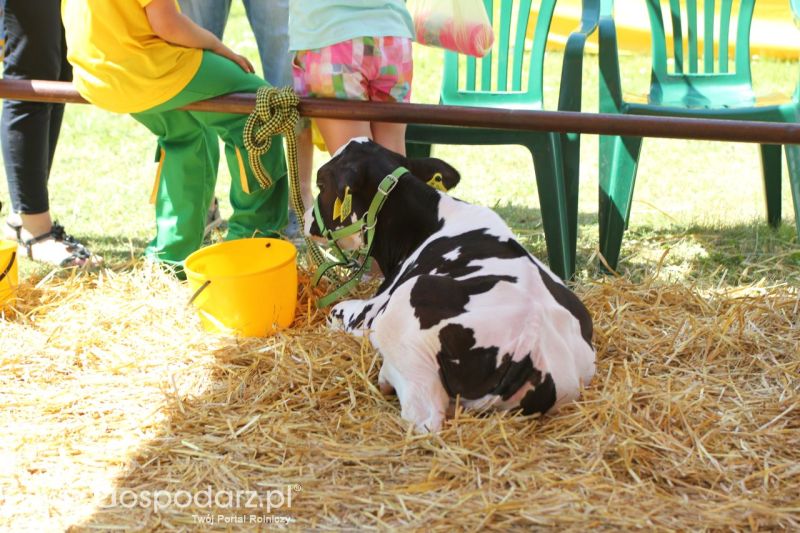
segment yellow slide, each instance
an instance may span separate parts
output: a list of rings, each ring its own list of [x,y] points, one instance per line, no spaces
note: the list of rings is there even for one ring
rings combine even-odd
[[[755,6],[754,17],[751,29],[751,53],[756,56],[784,59],[800,59],[800,29],[795,25],[788,0],[758,0]],[[650,54],[650,24],[645,0],[616,0],[615,5],[615,18],[618,35],[619,48],[623,51]],[[569,35],[579,24],[581,8],[581,0],[564,0],[558,2],[551,27],[550,42],[562,48]],[[595,35],[586,48],[591,51],[596,51],[597,39]],[[698,2],[698,10],[702,11],[702,2]]]

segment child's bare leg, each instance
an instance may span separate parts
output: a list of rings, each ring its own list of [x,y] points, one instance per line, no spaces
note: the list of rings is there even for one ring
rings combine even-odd
[[[388,149],[406,156],[405,141],[406,124],[400,123],[372,122],[371,127],[372,137],[374,141]]]
[[[337,150],[351,139],[355,137],[365,137],[372,138],[372,131],[369,122],[350,121],[346,121],[334,119],[321,119],[315,118],[318,127],[325,141],[328,151],[332,156]]]
[[[388,149],[396,152],[406,156],[405,139],[406,124],[400,123],[372,122],[371,125],[372,137],[374,141]],[[383,275],[378,263],[374,262],[369,274],[374,277]]]
[[[311,207],[313,200],[311,187],[313,168],[313,147],[310,127],[304,129],[297,135],[298,147],[298,172],[299,176],[301,197],[305,208]]]

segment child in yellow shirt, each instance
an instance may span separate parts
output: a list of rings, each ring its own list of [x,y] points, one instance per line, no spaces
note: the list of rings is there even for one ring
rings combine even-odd
[[[156,209],[156,235],[145,251],[148,257],[177,267],[202,244],[207,208],[213,197],[216,174],[213,146],[222,138],[232,180],[230,197],[233,213],[229,220],[227,239],[274,235],[286,225],[288,190],[282,144],[277,138],[268,153],[261,156],[261,163],[274,182],[269,189],[262,189],[249,164],[242,138],[246,115],[187,111],[178,109],[193,102],[232,92],[253,92],[267,83],[253,73],[253,67],[247,59],[228,48],[216,37],[180,13],[176,0],[64,0],[62,7],[69,61],[73,65],[74,83],[81,95],[94,104],[110,111],[129,114],[159,137],[159,170],[153,192]]]

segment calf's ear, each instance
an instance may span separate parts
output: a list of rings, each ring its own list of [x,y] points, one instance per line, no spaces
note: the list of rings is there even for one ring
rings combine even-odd
[[[407,161],[407,167],[414,176],[434,187],[445,192],[456,186],[460,180],[460,174],[456,169],[446,162],[440,159],[439,158],[409,158]]]

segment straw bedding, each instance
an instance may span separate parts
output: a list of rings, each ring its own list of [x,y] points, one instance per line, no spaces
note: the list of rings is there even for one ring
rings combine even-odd
[[[675,283],[610,279],[576,288],[595,318],[599,373],[579,403],[543,419],[461,413],[437,436],[410,434],[399,416],[397,399],[382,397],[376,387],[378,365],[375,352],[360,340],[325,331],[323,314],[312,307],[305,275],[295,327],[271,338],[246,340],[206,335],[186,303],[189,289],[156,270],[140,265],[131,270],[47,280],[23,287],[17,308],[0,321],[0,423],[0,527],[15,530],[123,530],[360,529],[472,530],[554,526],[561,530],[800,529],[800,300],[796,289],[786,286],[754,286],[731,291],[705,291]],[[157,511],[141,502],[146,492],[170,495],[244,491],[292,493],[291,505],[233,505],[225,499],[218,508],[173,501]],[[289,517],[288,527],[264,523],[271,517]],[[118,501],[125,491],[139,500]]]

